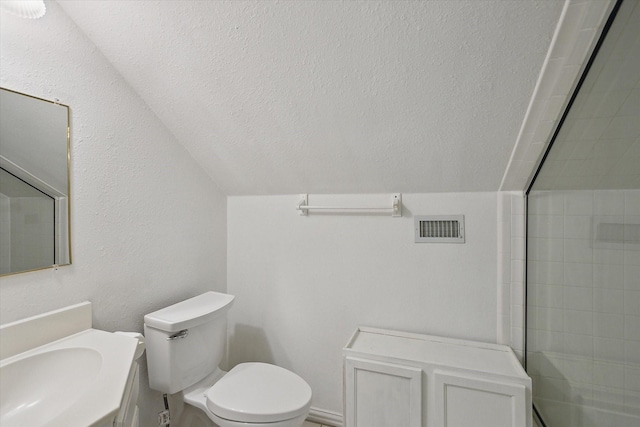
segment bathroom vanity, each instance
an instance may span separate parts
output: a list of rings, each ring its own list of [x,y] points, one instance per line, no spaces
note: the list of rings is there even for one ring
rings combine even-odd
[[[531,381],[510,348],[506,346],[380,329],[360,327],[355,332],[344,350],[344,411],[345,427],[532,427]]]
[[[91,304],[86,302],[23,320],[0,326],[0,424],[4,427],[43,426],[88,427],[138,427],[137,397],[139,392],[138,361],[144,350],[144,340],[135,338],[138,334],[118,332],[112,333],[91,328]]]

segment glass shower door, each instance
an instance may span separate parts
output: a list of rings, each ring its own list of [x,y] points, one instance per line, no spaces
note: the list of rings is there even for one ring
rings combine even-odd
[[[533,381],[533,400],[537,411],[547,427],[571,427],[640,426],[640,1],[624,0],[603,42],[527,195],[527,303],[526,368]]]

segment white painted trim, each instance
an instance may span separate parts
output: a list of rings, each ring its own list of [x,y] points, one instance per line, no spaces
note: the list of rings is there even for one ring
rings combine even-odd
[[[524,271],[526,263],[525,255],[526,245],[526,223],[524,195],[521,191],[498,192],[498,233],[497,298],[498,302],[497,331],[498,343],[510,346],[520,361],[523,361],[525,343],[524,342],[525,308]]]
[[[327,410],[313,407],[311,407],[309,415],[307,418],[308,421],[321,424],[324,426],[338,427],[342,427],[344,423],[342,414]]]
[[[615,4],[615,0],[597,1],[566,0],[564,7],[528,107],[501,183],[499,191],[522,191],[526,189],[550,140],[590,56],[594,49],[610,14]],[[560,104],[552,101],[558,97],[566,99]],[[588,43],[581,43],[588,39]]]

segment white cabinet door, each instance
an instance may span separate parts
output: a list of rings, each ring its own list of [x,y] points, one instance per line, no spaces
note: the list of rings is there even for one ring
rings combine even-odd
[[[345,427],[422,427],[422,370],[418,368],[403,366],[380,362],[349,357],[345,358]]]
[[[514,383],[505,383],[490,379],[473,377],[466,374],[436,370],[433,375],[436,410],[436,427],[521,427],[530,425],[527,421],[526,389],[525,385]]]

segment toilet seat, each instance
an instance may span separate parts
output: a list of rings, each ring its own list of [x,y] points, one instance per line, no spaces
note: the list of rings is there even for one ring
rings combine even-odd
[[[242,363],[233,368],[210,388],[206,391],[206,406],[212,413],[221,418],[233,421],[249,423],[263,423],[276,422],[291,419],[307,413],[310,407],[312,392],[308,384],[296,374],[278,366],[264,363]]]

